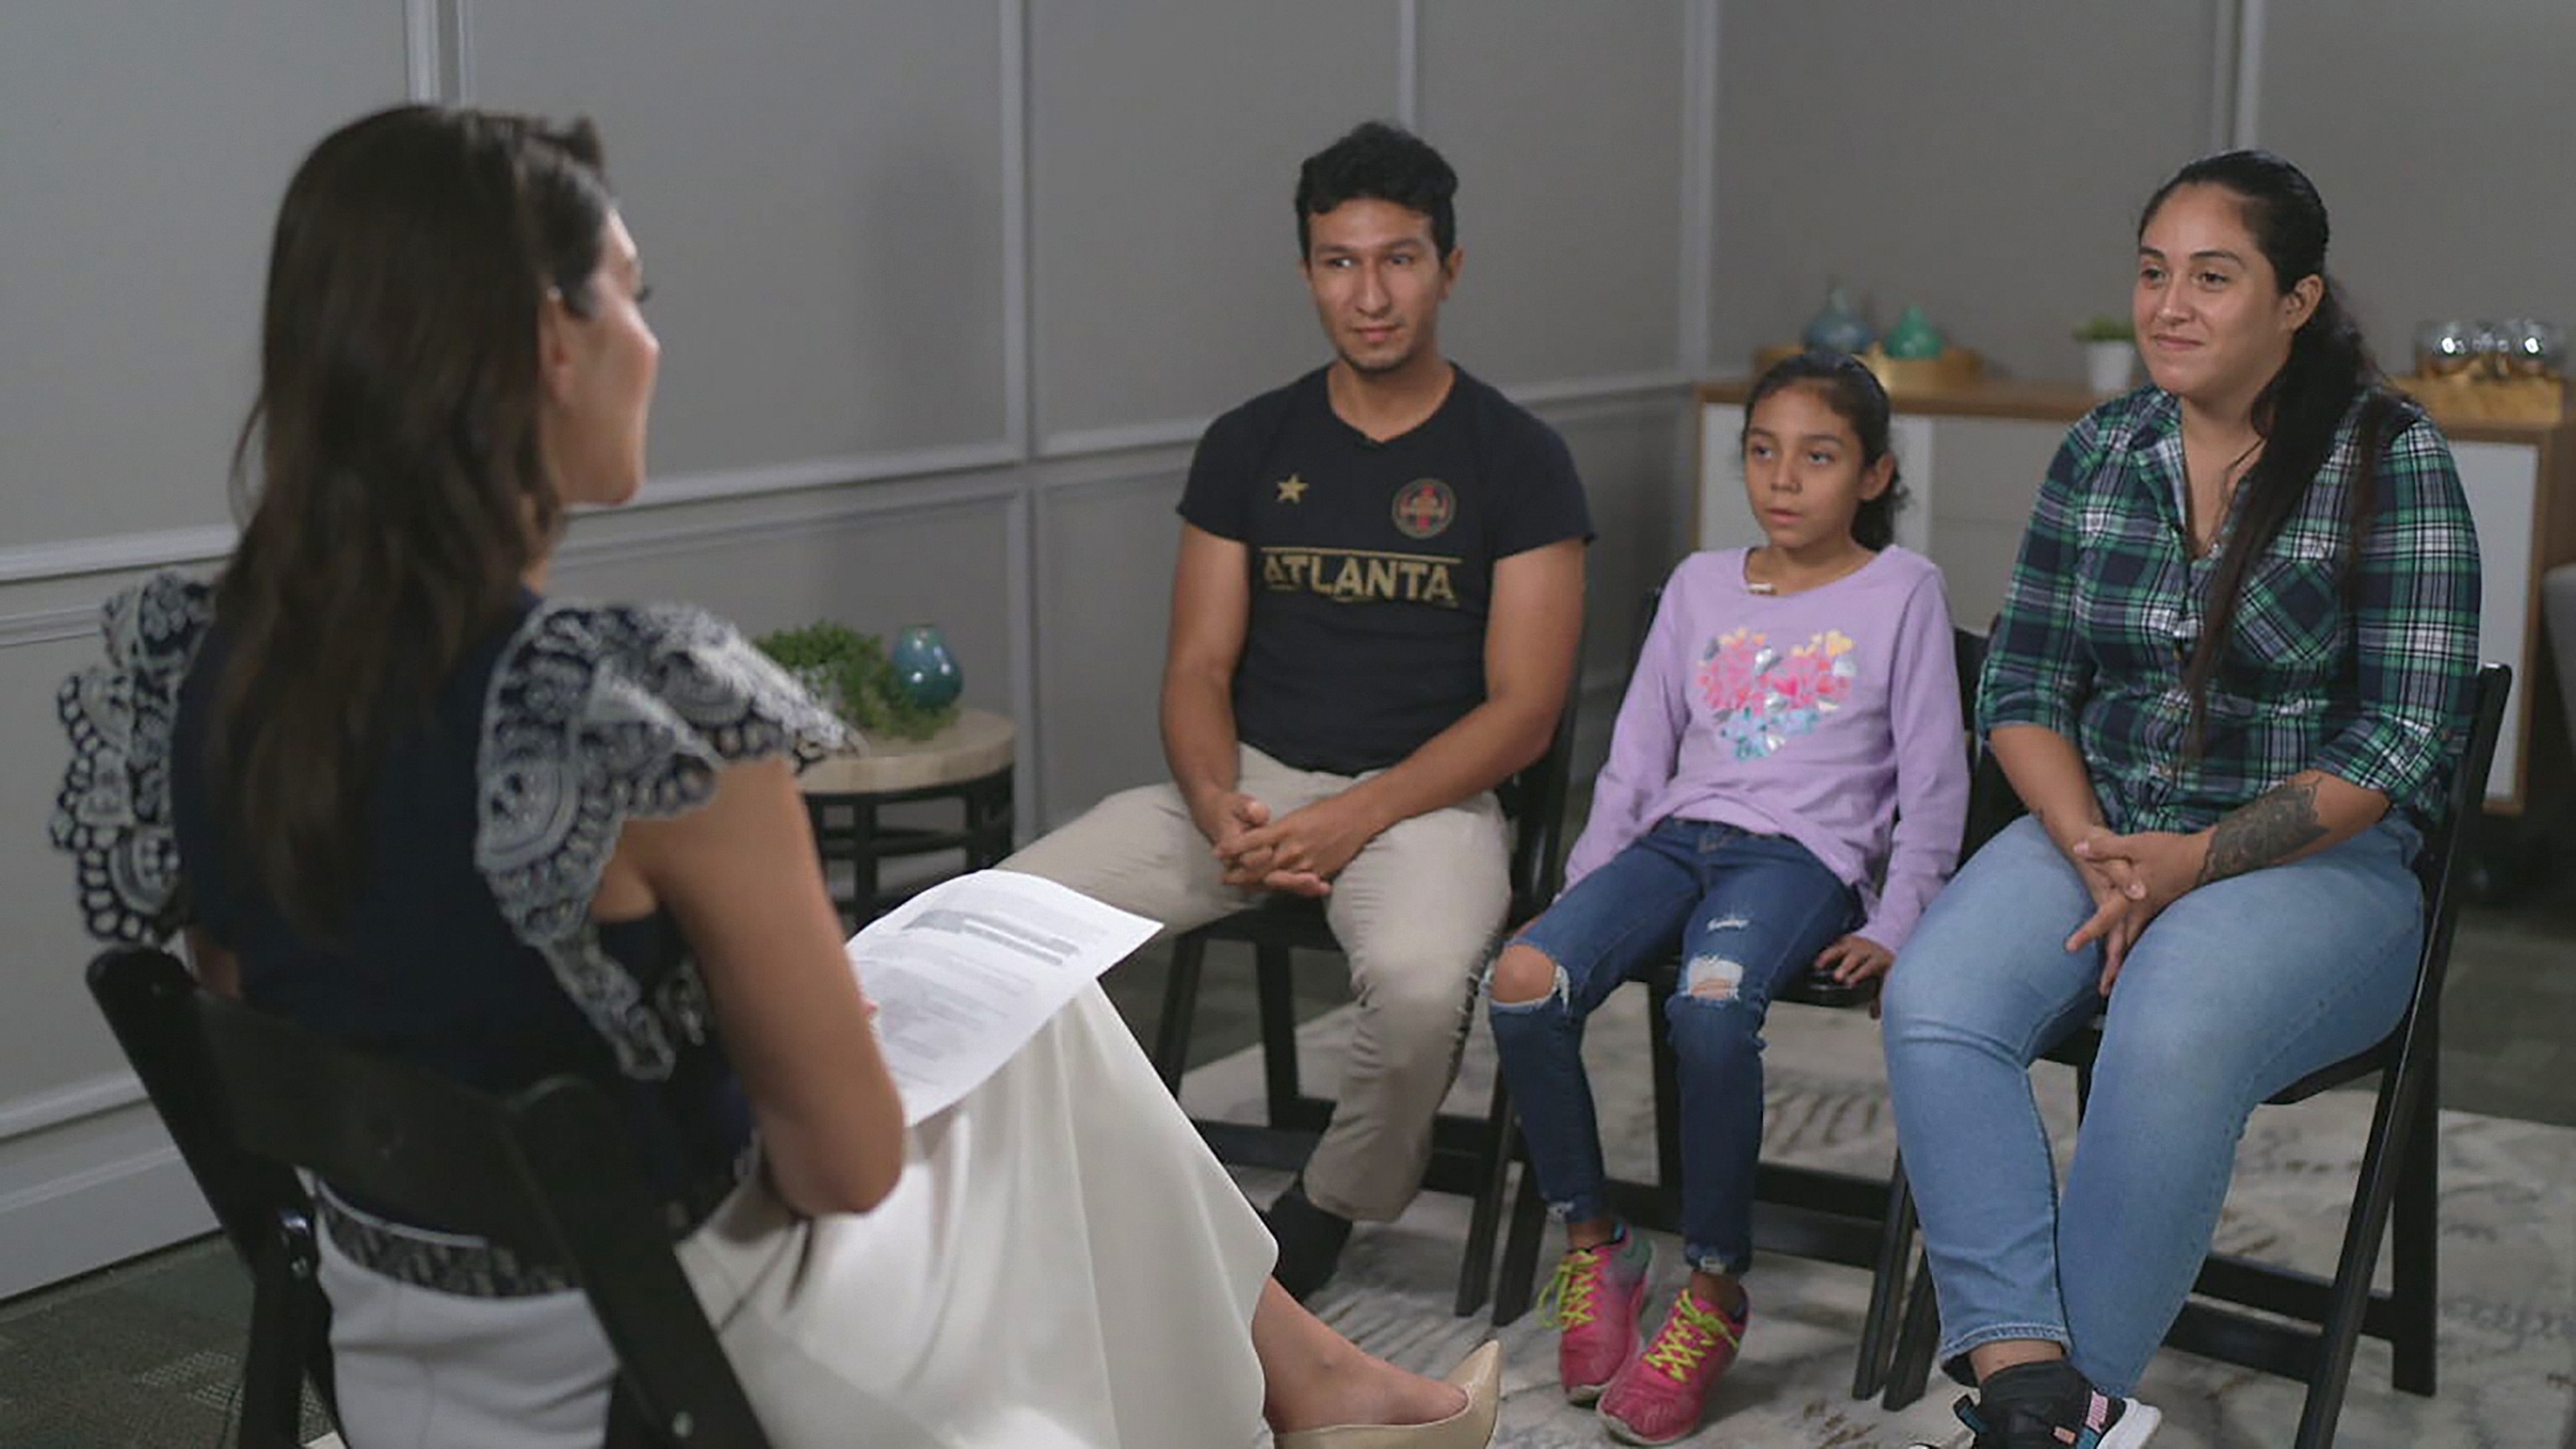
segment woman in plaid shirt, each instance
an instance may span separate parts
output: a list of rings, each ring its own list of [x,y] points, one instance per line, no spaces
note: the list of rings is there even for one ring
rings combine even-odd
[[[2128,1396],[2181,1306],[2210,1242],[2248,1113],[2270,1093],[2385,1036],[2408,1000],[2424,924],[2412,863],[2465,730],[2480,607],[2477,540],[2447,442],[2422,411],[2383,385],[2325,267],[2327,213],[2306,177],[2280,157],[2240,150],[2187,165],[2144,208],[2132,311],[2152,383],[2098,407],[2071,430],[2042,486],[1991,647],[1978,705],[1992,750],[2030,812],[1980,850],[1927,912],[1889,979],[1885,1041],[1896,1114],[1939,1292],[1945,1365],[1981,1392],[1963,1411],[1982,1449],[2123,1449],[2147,1442],[2158,1414]],[[2106,1031],[2074,1162],[2059,1194],[2026,1068],[2041,1050],[2099,1011]]]

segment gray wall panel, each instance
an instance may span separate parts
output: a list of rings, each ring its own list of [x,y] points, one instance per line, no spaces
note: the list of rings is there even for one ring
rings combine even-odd
[[[1448,350],[1491,380],[1506,385],[1671,369],[1678,353],[1677,295],[1681,222],[1682,5],[1672,3],[1572,6],[1553,0],[1427,0],[1423,7],[1420,125],[1460,172],[1460,242],[1468,259],[1455,299],[1442,316]]]
[[[1933,523],[1932,549],[1945,563],[1944,580],[1953,622],[1982,632],[1988,629],[2000,611],[2006,586],[2018,555],[2024,527],[2021,522],[1999,523],[1977,519],[1944,517]]]
[[[399,0],[272,0],[211,6],[193,0],[13,0],[0,20],[0,339],[0,546],[224,522],[227,450],[253,395],[260,293],[274,209],[297,160],[327,128],[404,96],[403,12]]]
[[[1950,0],[1930,6],[1896,0],[1812,0],[1808,3],[1727,5],[1720,28],[1717,239],[1711,322],[1717,371],[1745,372],[1760,345],[1793,342],[1838,277],[1884,331],[1914,302],[1954,339],[2013,375],[2081,380],[2083,362],[2070,330],[2088,314],[2126,314],[2136,209],[2166,173],[2208,147],[2216,5],[2210,0],[2147,6],[2031,5],[2015,0]]]
[[[568,564],[559,569],[551,591],[566,596],[684,600],[699,603],[731,619],[750,635],[830,618],[887,639],[908,623],[939,624],[964,676],[964,703],[1006,714],[1013,712],[1009,611],[1011,571],[1005,502],[985,501],[787,524],[734,542]]]
[[[604,132],[611,172],[657,293],[649,313],[666,346],[653,430],[656,475],[991,441],[1006,435],[1000,7],[939,0],[885,0],[860,7],[827,0],[750,0],[718,6],[593,0],[472,7],[473,87],[480,103],[595,117]]]
[[[1159,740],[1158,699],[1180,522],[1172,512],[1183,482],[1178,469],[1160,469],[1129,479],[1049,489],[1039,507],[1039,709],[1043,722],[1039,824],[1042,830],[1068,821],[1112,791],[1166,778]]]
[[[1035,5],[1032,12],[1032,136],[1036,402],[1039,437],[1180,420],[1201,421],[1328,358],[1298,270],[1292,204],[1298,162],[1362,119],[1392,116],[1398,99],[1394,0],[1315,0],[1290,7],[1197,0],[1124,0],[1116,6]]]
[[[2348,0],[2332,6],[2270,5],[2262,47],[2255,138],[2306,169],[2331,211],[2333,237],[2329,266],[2347,286],[2381,361],[2394,372],[2411,369],[2411,333],[2420,321],[2535,316],[2576,329],[2576,268],[2568,261],[2576,231],[2576,190],[2566,185],[2565,139],[2576,130],[2576,98],[2565,79],[2576,72],[2576,15],[2563,0],[2485,0],[2476,4],[2425,7],[2386,0]]]
[[[1583,734],[1604,740],[1628,671],[1640,599],[1647,589],[1660,585],[1674,563],[1690,550],[1685,513],[1676,518],[1676,469],[1687,405],[1679,396],[1547,413],[1568,443],[1584,481],[1596,537],[1586,559],[1587,592],[1582,671],[1589,680],[1617,679],[1608,693],[1584,700]]]

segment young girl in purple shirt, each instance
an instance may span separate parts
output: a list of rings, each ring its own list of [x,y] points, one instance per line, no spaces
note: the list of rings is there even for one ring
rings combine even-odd
[[[1567,1228],[1568,1249],[1551,1284],[1564,1390],[1576,1403],[1596,1400],[1606,1429],[1626,1443],[1669,1444],[1698,1428],[1709,1390],[1735,1357],[1746,1325],[1752,1183],[1763,1117],[1760,1026],[1776,989],[1810,970],[1849,984],[1876,980],[1955,864],[1968,787],[1949,613],[1938,567],[1891,542],[1900,489],[1884,390],[1857,359],[1813,351],[1776,364],[1753,387],[1741,442],[1748,499],[1768,541],[1760,547],[1696,552],[1672,572],[1631,681],[1562,896],[1505,947],[1492,973],[1490,1020],[1541,1192]],[[1653,1339],[1640,1341],[1650,1247],[1609,1213],[1596,1118],[1579,1052],[1585,1019],[1622,983],[1678,951],[1684,965],[1666,1017],[1681,1076],[1684,1253],[1691,1275]]]

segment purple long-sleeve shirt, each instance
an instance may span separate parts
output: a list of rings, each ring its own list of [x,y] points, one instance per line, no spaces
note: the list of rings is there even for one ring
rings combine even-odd
[[[1920,555],[1892,545],[1852,574],[1824,586],[1787,596],[1756,595],[1744,584],[1745,549],[1697,552],[1670,575],[1615,725],[1608,760],[1596,781],[1590,817],[1567,862],[1569,887],[1668,816],[1793,838],[1857,892],[1866,916],[1857,933],[1894,952],[1955,866],[1967,802],[1968,776],[1949,613],[1939,567]]]

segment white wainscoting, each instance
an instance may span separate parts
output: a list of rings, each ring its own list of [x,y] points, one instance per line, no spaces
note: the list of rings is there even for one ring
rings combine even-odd
[[[213,1229],[213,1218],[153,1111],[137,1100],[0,1142],[0,1300]],[[0,1116],[24,1114],[37,1098],[0,1107]]]

